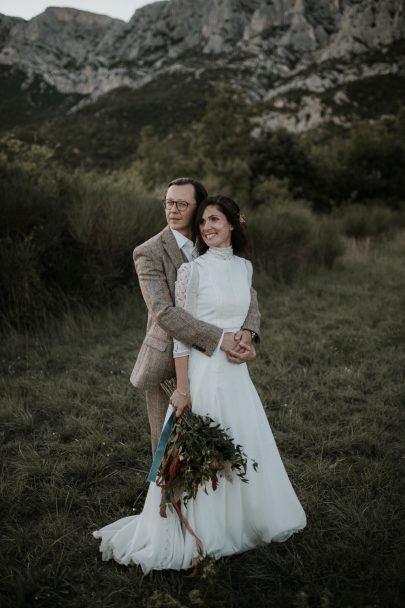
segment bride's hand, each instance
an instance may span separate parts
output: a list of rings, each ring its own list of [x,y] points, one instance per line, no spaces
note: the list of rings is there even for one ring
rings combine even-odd
[[[189,393],[184,393],[179,391],[177,388],[172,395],[170,399],[170,403],[175,411],[176,418],[178,418],[186,411],[191,411],[191,399]]]

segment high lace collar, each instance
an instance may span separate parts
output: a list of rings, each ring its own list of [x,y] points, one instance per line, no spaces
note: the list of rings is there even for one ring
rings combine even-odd
[[[218,259],[228,260],[232,258],[233,256],[233,250],[232,245],[228,247],[221,248],[217,247],[211,247],[207,250],[206,254],[212,257],[214,257]]]

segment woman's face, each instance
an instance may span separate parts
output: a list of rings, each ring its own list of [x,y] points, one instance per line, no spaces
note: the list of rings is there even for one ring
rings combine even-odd
[[[233,227],[228,221],[225,215],[214,205],[208,205],[204,211],[199,226],[201,236],[205,243],[210,247],[216,247],[223,248],[231,245],[231,235]]]

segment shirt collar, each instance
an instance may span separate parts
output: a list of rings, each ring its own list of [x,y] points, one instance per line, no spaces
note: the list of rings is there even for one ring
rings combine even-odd
[[[194,246],[192,241],[186,237],[181,233],[178,231],[171,228],[170,228],[176,240],[179,249],[181,249],[187,244],[191,244],[191,246]]]

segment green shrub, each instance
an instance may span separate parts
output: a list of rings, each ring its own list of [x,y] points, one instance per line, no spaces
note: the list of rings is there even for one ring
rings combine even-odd
[[[30,234],[35,230],[37,234],[37,238],[48,242],[57,237],[59,233],[66,225],[66,218],[65,209],[69,203],[67,177],[63,172],[50,164],[51,152],[45,148],[34,145],[32,150],[26,151],[13,141],[8,144],[13,147],[13,151],[8,150],[8,155],[0,154],[0,236],[17,235],[21,236]],[[13,158],[14,147],[17,158]],[[18,158],[20,151],[22,158]]]
[[[134,246],[145,240],[157,232],[164,218],[164,213],[160,200],[160,193],[147,191],[136,179],[127,174],[121,174],[103,177],[89,174],[78,178],[79,196],[69,211],[69,227],[77,240],[93,248],[107,257],[111,258],[127,250],[132,250]]]
[[[395,226],[397,214],[387,207],[375,206],[370,207],[360,204],[350,204],[339,211],[337,215],[340,219],[342,233],[348,237],[360,238],[370,236],[374,237],[390,231]]]
[[[135,285],[132,252],[134,247],[157,232],[163,223],[164,213],[159,199],[161,194],[147,191],[136,173],[118,173],[108,176],[95,174],[87,175],[77,173],[70,176],[53,164],[46,150],[41,148],[26,149],[12,141],[7,143],[7,154],[0,155],[0,218],[1,222],[0,243],[0,313],[14,325],[30,326],[58,309],[58,302],[84,301],[98,306],[113,298],[122,286]]]
[[[299,269],[306,265],[311,242],[315,238],[316,230],[315,218],[309,210],[297,204],[279,205],[271,208],[261,209],[249,216],[249,230],[253,243],[255,255],[262,267],[276,279],[281,280],[289,280]]]
[[[37,245],[31,237],[27,236],[14,240],[9,237],[0,240],[0,314],[3,320],[16,327],[23,328],[38,324],[46,319],[51,311],[55,311],[55,297],[50,291],[42,278],[40,252]]]
[[[112,294],[118,285],[132,282],[134,273],[132,255],[134,247],[152,236],[163,226],[164,212],[159,199],[161,194],[146,191],[137,178],[126,174],[103,177],[88,175],[80,177],[78,181],[79,196],[69,211],[69,228],[75,240],[82,246],[85,263],[84,283],[88,294],[94,297]]]
[[[354,125],[350,133],[343,139],[341,135],[330,138],[324,143],[312,146],[311,155],[313,165],[316,169],[316,176],[313,183],[313,198],[316,209],[329,209],[335,205],[349,201],[354,202],[386,200],[385,204],[395,208],[401,207],[405,198],[405,154],[403,117],[399,115],[395,124],[391,126],[383,122],[373,124],[362,122]]]
[[[319,220],[310,209],[301,203],[285,202],[266,208],[260,207],[249,216],[248,230],[253,243],[254,255],[260,266],[276,280],[289,281],[298,273],[313,268],[323,266],[332,266],[335,260],[342,252],[342,244],[336,223],[328,219]]]
[[[252,203],[255,205],[271,205],[283,203],[292,199],[292,195],[289,188],[289,182],[288,178],[280,178],[274,176],[267,178],[261,178],[253,185],[252,198]]]
[[[311,261],[319,266],[323,266],[331,268],[338,257],[344,253],[344,246],[339,229],[338,223],[328,216],[323,218],[318,218],[317,225],[316,236],[312,244]]]
[[[159,138],[154,132],[152,127],[147,126],[142,129],[139,144],[136,153],[136,159],[134,165],[135,170],[139,173],[145,185],[149,188],[154,188],[162,185],[172,180],[174,176],[187,175],[198,175],[199,171],[198,164],[189,151],[191,134],[187,130],[183,133],[178,133],[170,134],[164,138]]]
[[[282,180],[287,180],[289,189],[296,198],[308,198],[311,193],[312,184],[315,178],[316,168],[306,146],[302,142],[299,137],[282,129],[272,132],[268,132],[251,142],[250,167],[253,187],[261,180],[275,178]]]

